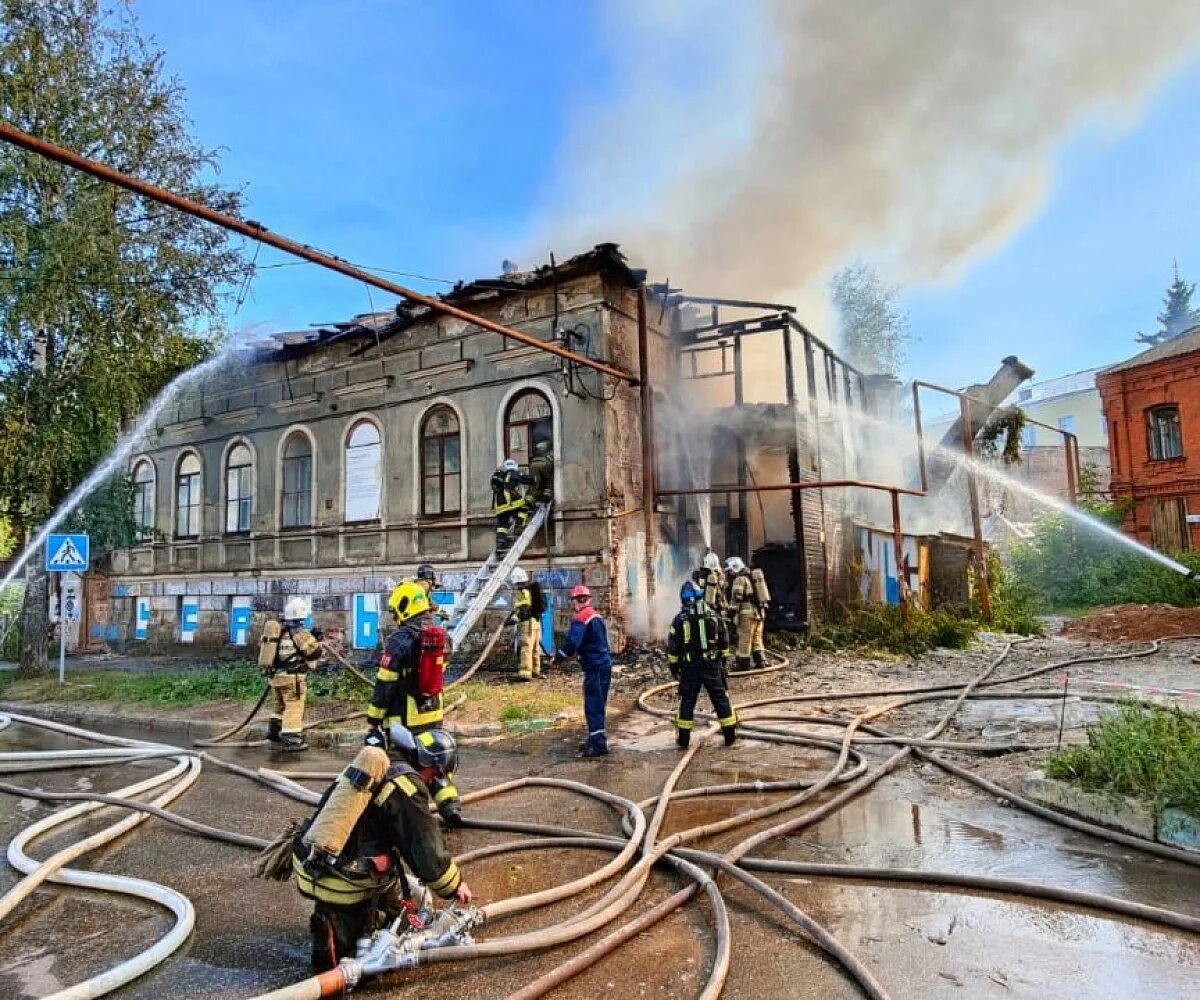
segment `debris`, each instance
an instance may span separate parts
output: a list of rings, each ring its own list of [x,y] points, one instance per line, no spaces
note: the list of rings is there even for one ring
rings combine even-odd
[[[956,975],[946,972],[939,972],[938,975],[942,978],[947,980],[957,986],[962,987],[963,983]]]
[[[1064,623],[1060,634],[1072,639],[1102,641],[1121,641],[1144,640],[1173,636],[1200,634],[1200,607],[1184,608],[1163,604],[1129,604],[1100,609],[1080,618]]]
[[[1007,981],[1007,977],[1002,973],[995,972],[997,973],[989,973],[987,978],[1006,989],[1009,989],[1010,987]]]

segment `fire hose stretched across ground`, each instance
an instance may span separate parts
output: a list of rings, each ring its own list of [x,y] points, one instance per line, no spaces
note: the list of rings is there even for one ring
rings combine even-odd
[[[891,997],[875,975],[826,929],[751,872],[782,872],[825,878],[892,881],[1034,897],[1200,933],[1200,917],[1098,894],[993,876],[763,859],[750,855],[757,847],[822,821],[911,757],[925,760],[1026,811],[1093,836],[1196,867],[1198,855],[1099,827],[1049,810],[942,757],[938,750],[995,752],[1036,748],[1030,745],[946,741],[940,738],[965,700],[987,698],[1062,699],[1062,690],[984,690],[1026,681],[1073,664],[1130,659],[1157,653],[1161,640],[1139,650],[1061,660],[1002,677],[993,676],[1014,648],[1008,643],[970,683],[794,695],[761,699],[737,705],[745,735],[765,741],[808,746],[835,754],[833,765],[816,781],[738,782],[680,791],[675,787],[716,726],[700,731],[655,796],[639,804],[578,782],[532,775],[464,795],[467,804],[530,788],[553,788],[588,797],[614,809],[622,832],[606,834],[539,824],[467,817],[467,827],[520,834],[526,839],[484,846],[459,857],[460,864],[518,851],[566,848],[611,853],[612,859],[585,876],[556,887],[485,905],[475,911],[441,910],[443,922],[457,931],[406,945],[382,931],[370,952],[330,972],[263,995],[256,1000],[297,1000],[340,995],[363,978],[427,964],[521,954],[573,942],[614,924],[641,896],[655,867],[665,864],[680,873],[689,884],[512,995],[508,1000],[534,1000],[570,979],[705,891],[714,930],[714,951],[706,982],[697,995],[707,1000],[721,994],[730,966],[731,929],[719,882],[722,876],[739,882],[782,912],[875,1000]],[[153,815],[198,835],[253,849],[267,842],[179,817],[164,808],[193,787],[205,761],[252,779],[307,805],[319,797],[297,780],[332,778],[332,773],[293,774],[241,767],[204,752],[109,736],[22,715],[0,716],[0,728],[16,722],[102,744],[88,749],[0,753],[0,774],[12,774],[163,760],[166,770],[107,795],[84,792],[48,792],[0,782],[0,791],[29,798],[77,803],[43,818],[12,838],[7,858],[25,877],[0,899],[0,922],[47,881],[136,896],[165,906],[176,918],[171,929],[148,949],[97,976],[53,994],[52,1000],[83,1000],[104,995],[156,967],[187,940],[195,920],[191,903],[176,890],[139,879],[66,867],[82,855],[116,839]],[[689,798],[766,792],[787,794],[785,798],[661,838],[668,806]],[[565,901],[614,878],[607,891],[580,912],[531,931],[474,942],[468,933],[474,925],[492,926],[507,917]],[[109,806],[130,811],[126,817],[38,862],[25,853],[32,842]],[[930,701],[950,702],[934,726],[918,736],[894,733],[873,724],[891,711]],[[891,699],[850,718],[780,714],[781,705],[880,698]],[[747,836],[718,855],[694,846],[700,841],[778,815],[782,821]],[[650,703],[674,683],[651,687],[638,698],[643,710],[662,717],[671,713]],[[871,766],[859,752],[861,745],[893,745],[892,755]],[[794,727],[841,728],[841,740],[826,739]],[[819,806],[794,811],[836,785],[842,789]],[[1076,693],[1101,703],[1119,700],[1115,695]]]

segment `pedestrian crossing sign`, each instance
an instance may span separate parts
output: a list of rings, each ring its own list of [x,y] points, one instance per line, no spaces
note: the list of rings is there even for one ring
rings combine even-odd
[[[79,572],[87,570],[89,563],[89,536],[85,534],[50,534],[46,543],[46,562],[45,567],[47,572]]]

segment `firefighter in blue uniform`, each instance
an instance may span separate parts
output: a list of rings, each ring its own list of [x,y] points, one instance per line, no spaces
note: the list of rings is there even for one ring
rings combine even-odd
[[[703,591],[689,579],[681,588],[682,611],[672,620],[667,641],[668,667],[679,683],[679,705],[675,721],[677,745],[684,749],[689,746],[696,702],[701,688],[707,691],[727,746],[735,741],[737,717],[728,696],[725,678],[729,649],[725,623],[705,604]]]
[[[415,581],[404,581],[393,590],[387,603],[399,627],[389,636],[381,661],[367,713],[369,726],[376,729],[399,723],[414,734],[440,728],[443,721],[443,676],[447,643],[446,633],[435,621],[425,588]],[[448,825],[458,825],[461,820],[461,806],[457,789],[453,783],[453,773],[438,778],[430,790],[441,814]]]
[[[612,659],[605,621],[591,604],[592,598],[589,588],[579,584],[571,592],[572,607],[575,612],[565,640],[555,655],[556,664],[577,655],[584,675],[583,686],[585,715],[588,731],[587,737],[581,749],[581,755],[585,757],[608,755],[605,715],[606,703],[611,682]]]

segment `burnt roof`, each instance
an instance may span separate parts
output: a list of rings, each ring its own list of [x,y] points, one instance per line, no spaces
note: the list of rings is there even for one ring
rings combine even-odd
[[[497,300],[593,273],[609,275],[633,289],[646,279],[646,271],[631,269],[616,243],[600,243],[591,249],[552,266],[548,264],[533,269],[513,271],[499,276],[458,282],[451,290],[436,296],[441,300],[469,310],[471,304],[489,300]],[[291,356],[346,339],[369,338],[386,339],[426,319],[434,311],[425,306],[402,300],[390,311],[358,314],[345,321],[316,325],[309,329],[271,334],[270,338],[277,346],[264,352],[268,356],[282,354]]]
[[[1175,338],[1152,347],[1122,362],[1104,369],[1098,374],[1104,374],[1136,368],[1169,358],[1200,351],[1200,326],[1196,326]]]

